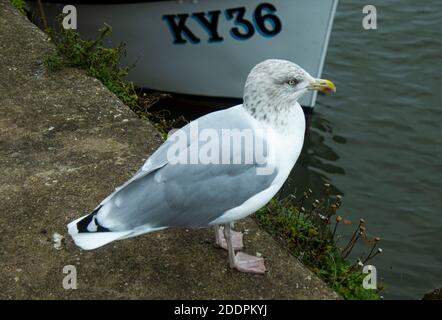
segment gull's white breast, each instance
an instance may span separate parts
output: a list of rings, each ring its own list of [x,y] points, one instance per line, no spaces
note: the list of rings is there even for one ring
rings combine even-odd
[[[228,211],[220,217],[209,224],[222,224],[241,219],[255,212],[267,204],[276,194],[280,189],[288,177],[299,156],[303,146],[305,130],[305,120],[302,108],[298,104],[288,116],[293,121],[290,121],[290,127],[284,128],[274,128],[268,125],[265,125],[256,121],[256,128],[262,128],[266,135],[269,154],[267,165],[278,170],[271,186],[250,198],[241,205]]]

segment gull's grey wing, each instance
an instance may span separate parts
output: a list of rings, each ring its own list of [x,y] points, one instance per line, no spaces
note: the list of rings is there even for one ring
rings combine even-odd
[[[276,172],[271,175],[256,175],[256,166],[252,165],[167,165],[154,172],[132,182],[117,192],[102,208],[97,221],[103,226],[114,231],[126,230],[131,229],[147,224],[152,228],[168,226],[205,226],[222,215],[227,211],[240,205],[256,194],[270,187]]]
[[[242,104],[234,107],[227,109],[210,113],[201,117],[185,126],[170,136],[168,138],[147,160],[138,173],[144,174],[148,173],[162,166],[168,162],[167,156],[168,148],[172,145],[177,134],[183,133],[188,136],[187,147],[193,142],[195,138],[190,131],[190,127],[192,123],[197,123],[199,132],[206,129],[213,129],[219,132],[223,129],[236,129],[241,130],[250,128],[250,122],[251,118],[242,107]]]
[[[102,207],[97,217],[99,223],[106,228],[115,231],[132,229],[146,224],[153,228],[167,226],[205,226],[222,215],[227,211],[240,205],[256,194],[270,187],[277,173],[276,169],[269,175],[257,175],[257,169],[268,164],[255,161],[249,164],[172,164],[167,161],[167,151],[173,140],[168,140],[152,156],[135,176],[102,203]],[[242,108],[236,107],[222,111],[210,114],[209,117],[198,119],[199,130],[209,128],[219,132],[223,129],[244,129],[252,127]],[[202,142],[189,140],[188,149],[193,144]],[[266,149],[262,156],[266,157]],[[261,143],[266,146],[265,140]],[[244,148],[239,151],[244,153]],[[231,158],[235,155],[232,151]]]
[[[168,163],[167,154],[169,147],[174,143],[174,137],[178,134],[176,133],[169,136],[167,140],[150,156],[139,170],[128,180],[122,185],[116,188],[114,192],[112,193],[100,203],[100,207],[104,204],[121,189],[135,180],[142,178],[148,174],[162,167]],[[240,121],[236,121],[240,105],[235,107],[220,111],[210,113],[196,120],[201,126],[201,128],[208,128],[212,126],[216,126],[220,118],[224,118],[223,114],[231,119],[230,124],[231,126],[244,127],[244,124],[241,124]],[[191,145],[192,140],[190,136],[190,124],[189,123],[178,131],[185,133],[189,138],[187,142],[187,146]]]

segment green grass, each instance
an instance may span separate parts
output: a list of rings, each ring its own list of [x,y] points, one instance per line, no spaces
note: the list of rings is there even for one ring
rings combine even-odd
[[[112,28],[106,24],[99,31],[98,39],[92,40],[85,40],[81,39],[78,33],[70,29],[65,29],[61,27],[56,30],[51,28],[48,32],[52,41],[56,47],[56,51],[45,59],[45,63],[50,70],[54,71],[59,70],[65,67],[76,67],[86,70],[90,76],[94,77],[101,81],[106,87],[120,98],[125,104],[134,109],[138,108],[139,102],[139,98],[137,94],[133,83],[124,80],[128,73],[128,68],[122,68],[118,65],[124,52],[123,44],[116,48],[107,48],[103,46],[104,38],[112,32]]]
[[[336,235],[331,228],[330,218],[336,215],[336,207],[320,209],[318,205],[308,212],[298,204],[290,197],[283,199],[274,199],[266,206],[255,214],[255,218],[262,227],[282,242],[298,259],[332,288],[344,299],[361,299],[366,300],[379,299],[379,294],[376,290],[364,289],[362,283],[366,274],[362,273],[361,267],[356,263],[352,264],[345,258],[346,252],[338,248],[334,239]]]
[[[23,14],[25,14],[25,1],[23,0],[10,0],[11,4],[19,11]]]

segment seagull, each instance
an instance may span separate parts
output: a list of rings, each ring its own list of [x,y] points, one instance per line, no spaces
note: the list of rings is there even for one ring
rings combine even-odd
[[[244,87],[243,104],[202,116],[171,134],[132,177],[108,196],[90,213],[68,224],[68,231],[77,246],[85,250],[95,249],[111,242],[173,227],[200,228],[213,226],[215,230],[215,244],[227,250],[230,267],[242,272],[265,273],[266,269],[263,258],[243,253],[242,233],[234,231],[234,222],[255,212],[267,204],[281,188],[299,157],[303,145],[305,130],[305,118],[298,99],[310,90],[325,92],[337,91],[330,80],[316,79],[298,65],[287,60],[269,59],[258,64],[250,71]]]

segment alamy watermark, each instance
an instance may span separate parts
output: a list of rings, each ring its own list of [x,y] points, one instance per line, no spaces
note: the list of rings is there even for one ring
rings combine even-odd
[[[267,142],[271,134],[268,130],[260,129],[224,129],[218,130],[211,128],[206,128],[199,131],[198,121],[192,121],[187,128],[176,130],[168,139],[170,144],[167,150],[167,160],[171,165],[182,164],[199,164],[206,165],[210,164],[235,165],[256,165],[258,175],[271,175],[275,169],[274,164],[274,154],[268,146]]]
[[[63,288],[67,290],[72,289],[77,289],[77,270],[75,266],[73,265],[67,265],[63,267],[63,273],[68,275],[63,278],[62,283]]]
[[[63,14],[65,14],[62,23],[64,29],[71,29],[76,30],[77,28],[77,10],[75,6],[73,5],[67,5],[63,7]]]
[[[373,290],[377,289],[377,270],[375,266],[371,265],[365,265],[362,270],[363,274],[368,274],[364,277],[362,285],[364,289],[369,289]]]
[[[365,14],[365,15],[362,21],[362,25],[365,30],[376,30],[377,28],[377,10],[376,6],[372,5],[365,5],[362,10],[362,13]]]

